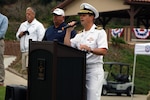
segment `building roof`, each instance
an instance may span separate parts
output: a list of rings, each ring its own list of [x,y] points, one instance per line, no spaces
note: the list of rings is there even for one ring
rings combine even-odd
[[[105,26],[108,22],[110,20],[113,18],[126,18],[130,19],[130,26],[132,26],[133,28],[134,19],[137,19],[138,22],[137,25],[141,23],[145,25],[147,28],[150,27],[150,22],[149,20],[150,16],[149,11],[150,13],[150,0],[95,0],[94,2],[91,0],[65,0],[65,1],[58,5],[56,6],[62,8],[63,8],[65,12],[66,16],[70,16],[77,15],[78,12],[80,8],[80,5],[85,2],[90,4],[94,6],[99,12],[100,15],[98,19],[99,19],[101,23],[101,25],[102,23],[104,28]]]
[[[66,16],[78,15],[77,14],[80,8],[80,4],[84,3],[84,2],[88,3],[92,5],[100,12],[107,12],[114,11],[123,10],[130,9],[130,6],[129,5],[125,5],[124,2],[124,0],[98,0],[94,2],[91,0],[65,0],[64,2],[57,6],[58,7],[63,8],[65,12]]]
[[[150,0],[98,0],[94,2],[91,0],[65,0],[65,1],[56,6],[57,7],[63,8],[65,12],[66,16],[68,16],[77,15],[77,14],[79,10],[80,4],[84,2],[88,3],[92,5],[99,11],[100,15],[107,16],[123,18],[128,18],[130,17],[127,11],[128,10],[130,9],[131,5],[135,5],[136,7],[135,9],[139,8],[137,7],[142,7],[143,11],[142,9],[137,16],[142,16],[146,14],[146,16],[150,16],[149,12],[148,14],[150,7]]]

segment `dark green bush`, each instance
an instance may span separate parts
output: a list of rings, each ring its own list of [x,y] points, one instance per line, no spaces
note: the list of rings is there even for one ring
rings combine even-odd
[[[115,37],[117,38],[113,37],[112,36],[111,41],[113,45],[126,44],[126,43],[123,38],[119,37]]]

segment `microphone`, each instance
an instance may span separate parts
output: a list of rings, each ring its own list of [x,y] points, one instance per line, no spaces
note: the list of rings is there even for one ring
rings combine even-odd
[[[80,23],[79,21],[76,21],[74,25],[70,26],[72,25],[67,25],[63,27],[62,26],[62,30],[64,30],[68,28],[72,27]]]

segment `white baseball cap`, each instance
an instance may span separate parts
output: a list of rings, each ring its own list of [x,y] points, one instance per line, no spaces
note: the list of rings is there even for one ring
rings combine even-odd
[[[99,17],[99,13],[96,8],[91,5],[87,3],[82,3],[80,6],[80,12],[79,10],[78,14],[93,14],[95,17],[95,19]]]
[[[53,15],[54,14],[61,16],[65,16],[64,10],[59,8],[57,8],[53,11]]]

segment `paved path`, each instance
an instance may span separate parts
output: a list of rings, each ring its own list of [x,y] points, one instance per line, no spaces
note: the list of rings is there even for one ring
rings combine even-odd
[[[127,96],[116,96],[110,95],[112,96],[102,96],[101,100],[132,100],[132,98]],[[145,95],[134,95],[133,100],[147,100],[147,96]]]
[[[27,87],[27,80],[26,80],[23,78],[9,71],[5,70],[5,74],[6,72],[5,76],[5,80],[4,84],[5,86],[8,85],[12,84],[21,85],[26,85]],[[8,55],[4,55],[4,65],[6,69],[16,58],[15,56]]]
[[[19,76],[17,76],[17,75],[10,72],[6,70],[5,72],[6,72],[5,80],[4,85],[6,86],[7,85],[14,84],[19,85],[23,85],[27,86],[27,80],[26,80],[23,78]]]
[[[16,56],[10,55],[4,55],[4,67],[7,68],[16,58]]]

